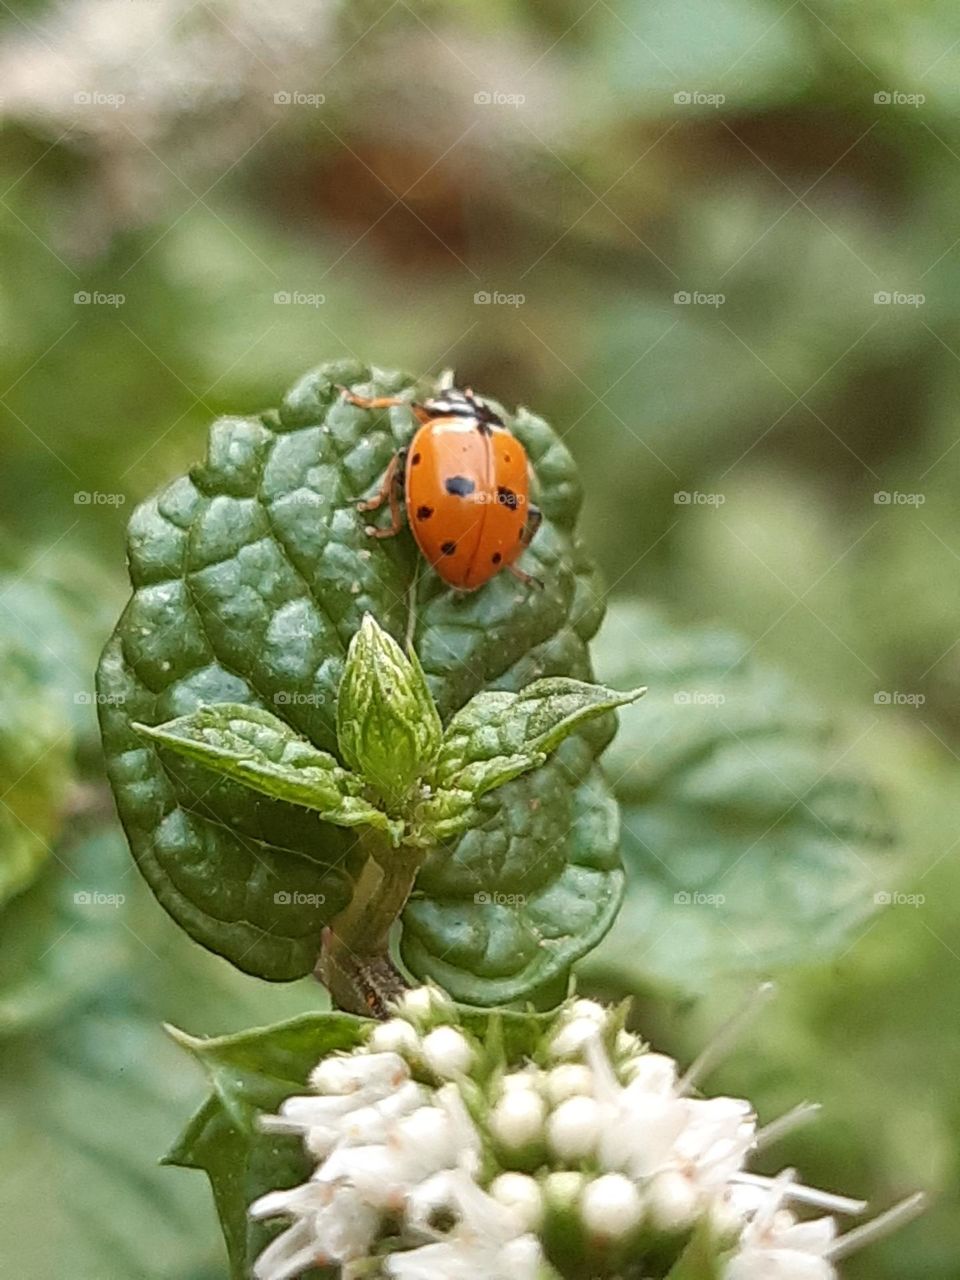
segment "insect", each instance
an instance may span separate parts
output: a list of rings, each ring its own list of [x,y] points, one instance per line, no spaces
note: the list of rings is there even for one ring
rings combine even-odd
[[[402,505],[421,553],[447,584],[462,591],[475,591],[504,568],[528,586],[544,585],[514,563],[530,544],[542,520],[541,512],[529,502],[530,468],[526,452],[495,411],[468,388],[455,388],[452,373],[441,379],[439,394],[420,403],[396,397],[362,397],[340,387],[345,400],[364,409],[380,409],[407,404],[420,424],[409,447],[395,454],[374,497],[358,503],[358,510],[369,513],[389,503],[392,524],[382,528],[367,526],[367,535],[382,539],[396,535],[402,527]]]

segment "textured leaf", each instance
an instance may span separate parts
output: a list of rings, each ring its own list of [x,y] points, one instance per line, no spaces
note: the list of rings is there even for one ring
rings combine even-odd
[[[50,853],[50,847],[60,827],[69,785],[72,781],[73,723],[61,692],[52,681],[47,655],[43,654],[42,638],[25,633],[21,617],[0,607],[0,905],[31,883]],[[0,593],[5,580],[0,578]]]
[[[503,574],[469,597],[452,591],[421,565],[410,534],[373,544],[353,501],[374,487],[395,449],[412,435],[411,413],[403,407],[376,414],[341,401],[336,383],[367,393],[394,394],[412,386],[408,379],[341,360],[302,379],[276,414],[219,420],[212,428],[207,462],[133,513],[128,544],[134,594],[101,661],[98,689],[108,770],[134,856],[160,902],[193,937],[248,971],[273,979],[290,979],[313,969],[322,926],[345,906],[360,862],[355,836],[287,803],[258,796],[226,779],[211,784],[207,770],[146,745],[131,725],[156,725],[216,701],[259,705],[278,715],[320,750],[336,752],[336,694],[347,646],[368,611],[397,639],[409,630],[444,720],[485,687],[514,690],[543,675],[591,678],[586,646],[603,614],[601,595],[573,533],[581,495],[571,457],[545,422],[522,410],[511,420],[536,469],[545,525],[523,561],[547,586],[530,592]],[[565,875],[594,877],[590,929],[573,928],[564,948],[551,946],[555,970],[588,948],[609,919],[620,885],[613,835],[599,852],[582,844],[587,794],[612,823],[611,801],[598,777],[578,789],[613,728],[608,718],[573,738],[574,778],[557,761],[508,786],[482,814],[483,827],[442,852],[447,871],[424,879],[444,894],[437,910],[472,893],[478,863],[488,878],[506,867],[510,881],[536,884],[541,915],[571,892]],[[427,938],[422,924],[409,960],[422,975],[449,949],[448,939]],[[545,801],[552,812],[533,829],[531,806]],[[560,926],[538,920],[526,928],[527,939]],[[526,957],[513,972],[550,970]],[[416,617],[407,616],[417,582]]]
[[[261,708],[236,704],[215,704],[156,727],[134,725],[141,734],[168,749],[264,795],[318,812],[326,821],[345,828],[367,825],[399,835],[399,828],[362,797],[363,781],[340,766],[334,756],[319,750],[293,732],[285,722]]]
[[[630,987],[649,981],[686,991],[703,992],[722,973],[759,970],[824,955],[873,912],[883,864],[880,853],[892,840],[887,814],[874,788],[835,764],[825,719],[787,678],[751,660],[747,641],[715,629],[679,630],[653,609],[622,605],[611,611],[601,645],[602,674],[609,681],[648,679],[651,691],[640,708],[627,708],[607,767],[621,802],[630,893],[608,941],[591,961],[593,974],[615,974]]]
[[[449,722],[431,779],[436,791],[421,808],[420,817],[426,829],[439,838],[448,838],[465,830],[475,817],[474,800],[543,763],[548,755],[580,725],[639,697],[643,691],[622,694],[596,685],[560,677],[534,681],[517,694],[502,691],[479,693]]]
[[[440,744],[443,726],[420,664],[412,649],[409,657],[371,615],[366,616],[350,645],[338,694],[337,727],[339,750],[352,769],[369,780],[389,803],[398,803],[431,764]]]

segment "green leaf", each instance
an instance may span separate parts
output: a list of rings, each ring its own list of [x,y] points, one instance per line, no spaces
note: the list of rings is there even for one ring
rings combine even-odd
[[[504,573],[470,596],[453,592],[423,565],[409,531],[383,542],[368,539],[355,499],[374,488],[396,448],[409,442],[414,426],[408,409],[368,412],[342,401],[337,383],[367,394],[396,394],[413,387],[409,378],[342,360],[324,366],[295,386],[278,413],[219,420],[211,429],[207,462],[136,510],[129,526],[129,554],[134,593],[101,660],[98,683],[107,768],[134,856],[159,901],[194,938],[251,973],[276,980],[295,978],[314,969],[322,927],[345,907],[363,860],[355,833],[318,820],[301,807],[258,795],[226,778],[212,782],[207,768],[143,741],[133,723],[155,725],[191,713],[203,704],[228,702],[265,707],[320,750],[336,754],[336,695],[349,643],[369,611],[395,639],[410,634],[444,721],[484,688],[516,690],[542,676],[592,677],[586,648],[603,615],[603,595],[574,533],[581,495],[574,461],[548,424],[523,409],[510,420],[535,469],[545,523],[522,563],[546,584],[532,592]],[[463,849],[448,847],[466,871],[452,896],[467,892],[477,858],[487,866],[509,865],[509,879],[538,884],[538,893],[595,857],[580,845],[573,800],[613,729],[610,717],[575,734],[575,771],[549,764],[513,784],[515,801],[481,811],[482,830],[465,833]],[[544,794],[553,810],[548,823],[531,825],[528,805]],[[615,878],[616,855],[611,845],[596,857]],[[420,909],[439,880],[431,873],[421,889]]]
[[[704,1219],[695,1230],[693,1235],[683,1252],[667,1274],[666,1280],[720,1280],[722,1272],[722,1262],[709,1220]]]
[[[502,691],[480,693],[455,715],[447,729],[431,779],[435,792],[421,807],[419,816],[425,828],[437,838],[448,838],[465,830],[475,815],[473,800],[544,763],[548,755],[581,725],[642,696],[644,689],[623,693],[568,678],[556,677],[535,681],[518,693]]]
[[[419,661],[412,649],[409,657],[368,613],[350,644],[338,693],[337,728],[339,749],[347,763],[374,786],[389,804],[397,805],[433,761],[441,742],[442,724]]]
[[[676,991],[702,993],[722,974],[754,972],[823,956],[840,947],[874,911],[892,835],[887,814],[875,787],[836,763],[828,723],[804,692],[783,675],[752,660],[747,640],[713,628],[679,629],[650,607],[619,605],[610,614],[601,642],[601,673],[609,680],[648,679],[651,691],[641,708],[627,708],[607,765],[621,803],[630,892],[611,935],[590,962],[593,976],[614,977],[631,989],[650,982]]]
[[[49,656],[44,653],[43,638],[26,630],[21,616],[3,607],[0,599],[0,905],[26,888],[40,871],[60,827],[73,772],[74,727],[67,702],[51,676]],[[8,580],[0,578],[0,593]]]
[[[296,735],[286,723],[264,709],[240,704],[214,704],[160,726],[133,725],[138,732],[165,747],[269,797],[317,811],[328,822],[345,827],[367,825],[390,834],[396,841],[402,828],[362,798],[363,781],[340,766],[334,757]]]
[[[197,1059],[208,1075],[212,1092],[164,1162],[205,1171],[211,1182],[235,1280],[247,1280],[253,1260],[276,1231],[276,1227],[250,1221],[247,1210],[252,1200],[272,1189],[291,1186],[305,1180],[311,1170],[299,1138],[263,1133],[258,1126],[259,1114],[275,1112],[284,1098],[304,1090],[308,1074],[321,1058],[336,1050],[349,1050],[361,1042],[365,1020],[343,1013],[306,1014],[275,1026],[205,1040],[171,1029],[172,1036]]]

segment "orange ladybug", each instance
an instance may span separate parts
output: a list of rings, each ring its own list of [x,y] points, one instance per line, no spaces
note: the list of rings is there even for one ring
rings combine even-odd
[[[359,511],[374,511],[389,502],[392,523],[386,528],[367,527],[368,536],[383,538],[396,535],[402,527],[401,502],[405,504],[407,518],[421,553],[444,581],[458,590],[474,591],[505,568],[527,585],[543,585],[514,563],[530,544],[542,520],[541,512],[529,502],[530,468],[525,448],[507,429],[498,414],[469,388],[457,389],[451,373],[442,378],[440,394],[421,403],[396,397],[362,397],[340,387],[345,401],[365,409],[380,409],[407,404],[421,425],[408,448],[398,451],[388,467],[377,495],[358,504]]]

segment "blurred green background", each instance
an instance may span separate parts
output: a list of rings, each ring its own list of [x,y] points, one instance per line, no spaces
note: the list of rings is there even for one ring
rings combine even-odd
[[[586,537],[616,595],[665,603],[681,621],[719,620],[743,634],[756,658],[783,666],[841,726],[838,750],[886,787],[904,838],[886,890],[896,900],[833,955],[782,976],[780,999],[713,1085],[753,1096],[766,1116],[805,1096],[824,1101],[823,1120],[782,1147],[808,1180],[885,1204],[920,1185],[935,1201],[923,1222],[848,1265],[849,1277],[954,1278],[960,1256],[960,930],[957,926],[960,756],[960,433],[960,14],[943,0],[635,0],[337,5],[296,0],[77,0],[61,7],[17,0],[0,6],[0,415],[2,426],[0,829],[10,854],[0,897],[16,895],[53,844],[40,880],[0,917],[0,1061],[4,1093],[0,1219],[10,1274],[212,1279],[224,1265],[201,1177],[152,1167],[202,1088],[156,1027],[162,1016],[207,1033],[277,1017],[317,998],[312,990],[262,988],[185,942],[143,891],[115,834],[104,835],[89,695],[91,666],[124,596],[123,529],[134,503],[198,458],[211,417],[266,407],[310,364],[346,354],[431,375],[447,366],[501,402],[531,404],[557,425],[583,468]],[[730,1009],[742,982],[702,1000],[643,996],[642,1025],[664,1048],[688,1056]],[[70,915],[71,887],[124,895],[123,907]]]

